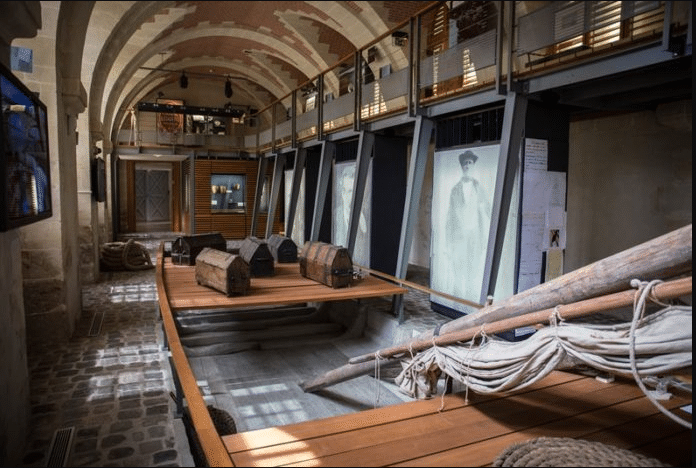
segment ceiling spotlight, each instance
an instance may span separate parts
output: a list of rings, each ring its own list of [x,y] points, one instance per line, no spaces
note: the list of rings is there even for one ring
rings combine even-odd
[[[229,77],[228,77],[225,84],[224,93],[227,98],[230,98],[233,94],[232,86]]]
[[[188,87],[188,78],[185,74],[185,72],[182,72],[181,76],[179,81],[180,87],[184,89]]]

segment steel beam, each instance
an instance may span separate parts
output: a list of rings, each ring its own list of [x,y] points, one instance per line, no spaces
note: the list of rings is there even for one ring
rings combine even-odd
[[[279,194],[286,158],[286,154],[277,154],[275,160],[269,204],[266,225],[265,238],[267,239],[272,235],[273,223],[275,216]]]
[[[296,153],[294,164],[292,185],[291,188],[291,196],[289,201],[288,218],[286,221],[286,237],[292,237],[294,226],[294,221],[296,213],[302,176],[304,172],[307,150],[304,148],[299,148]]]
[[[248,235],[252,236],[256,236],[258,221],[258,217],[264,177],[266,170],[268,157],[263,155],[259,155],[258,160],[259,161],[258,168],[255,194],[250,231]]]
[[[353,256],[359,223],[361,209],[364,197],[365,186],[371,158],[374,147],[375,136],[372,132],[361,131],[359,139],[356,166],[356,173],[354,181],[351,205],[350,218],[348,226],[348,249],[351,256]]]
[[[509,92],[506,98],[500,147],[498,167],[491,220],[481,293],[478,303],[485,304],[488,296],[493,295],[495,288],[503,246],[516,173],[519,169],[520,150],[524,134],[527,103],[527,97],[514,92]]]
[[[396,268],[396,278],[405,279],[407,271],[413,236],[413,231],[418,219],[418,211],[428,155],[428,150],[434,127],[434,121],[419,115],[416,119],[408,171],[406,193],[400,237]],[[393,297],[393,311],[399,318],[399,323],[403,322],[403,295]]]
[[[315,198],[314,211],[312,219],[312,224],[310,234],[310,241],[318,241],[326,197],[331,171],[332,164],[336,151],[335,143],[324,139],[322,146],[319,173]]]

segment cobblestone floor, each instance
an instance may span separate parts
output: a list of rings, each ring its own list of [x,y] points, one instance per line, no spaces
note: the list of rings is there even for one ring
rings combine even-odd
[[[31,467],[46,466],[54,433],[57,429],[72,428],[73,437],[66,466],[191,466],[193,462],[180,419],[175,419],[175,405],[169,394],[174,388],[156,305],[154,269],[141,271],[103,273],[103,281],[83,287],[83,314],[69,342],[59,345],[32,345],[28,356],[32,413],[28,440],[22,466]],[[448,319],[431,311],[427,294],[412,290],[404,298],[404,320],[401,327],[419,330],[432,328]],[[150,251],[153,260],[162,237],[135,239]],[[427,285],[427,270],[418,270],[408,280]]]

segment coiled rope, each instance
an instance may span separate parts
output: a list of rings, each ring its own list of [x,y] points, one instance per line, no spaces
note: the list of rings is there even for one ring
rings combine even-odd
[[[510,445],[500,453],[493,462],[492,466],[499,467],[567,467],[590,466],[658,467],[669,466],[656,459],[652,458],[607,444],[579,439],[559,437],[539,437],[530,440]]]
[[[129,270],[134,271],[150,269],[154,267],[148,251],[143,245],[134,241],[134,239],[130,239],[126,242],[115,242],[103,244],[100,250],[100,259],[102,264],[106,269],[113,270]]]

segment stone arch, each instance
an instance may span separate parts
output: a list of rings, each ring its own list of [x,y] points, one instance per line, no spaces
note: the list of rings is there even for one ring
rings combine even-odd
[[[87,95],[81,81],[82,58],[87,27],[95,1],[61,2],[58,17],[55,42],[56,102],[57,142],[59,165],[59,210],[61,231],[60,247],[63,263],[62,294],[69,335],[73,332],[77,321],[81,313],[81,284],[79,270],[79,249],[77,233],[79,229],[77,205],[77,173],[76,128],[78,115],[86,109]]]

